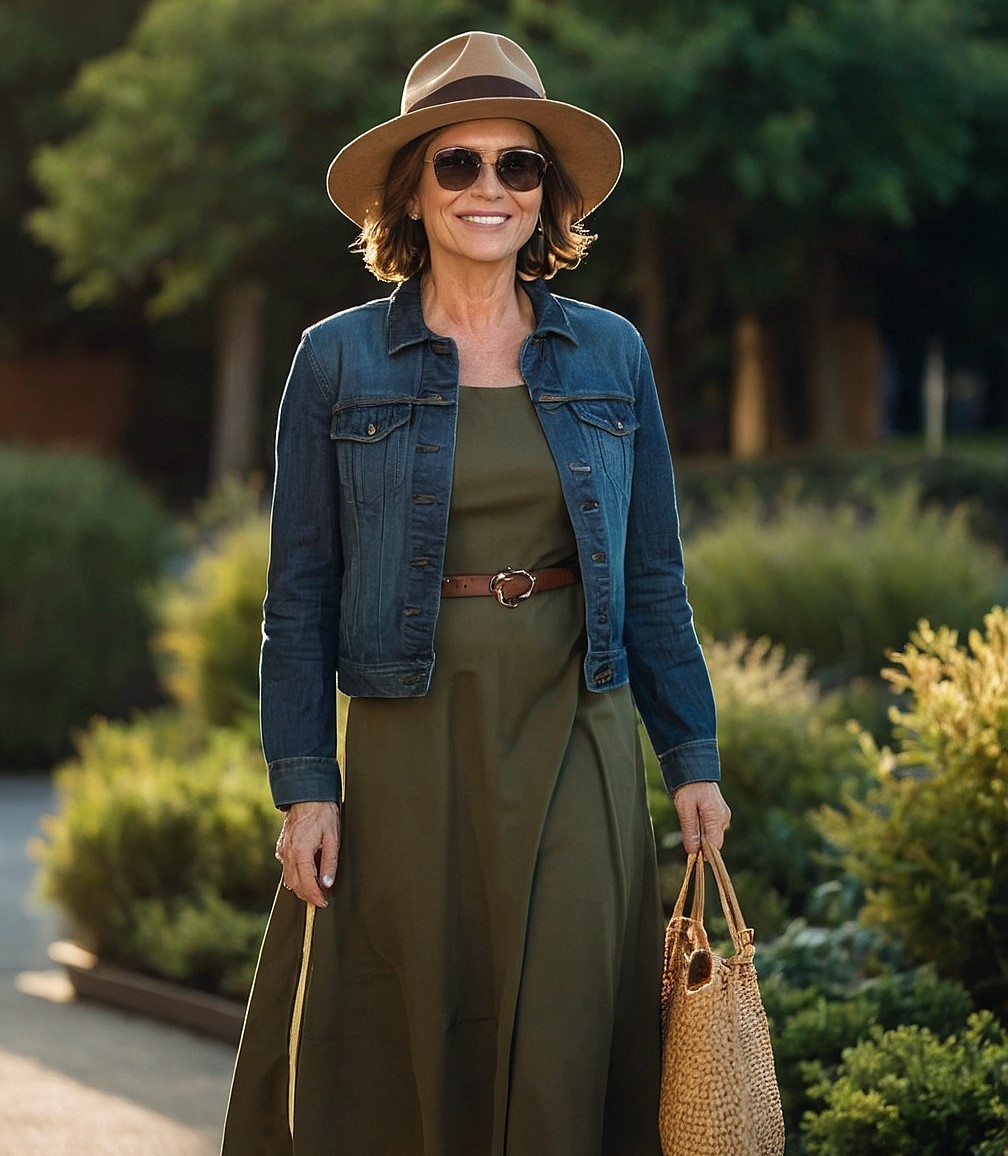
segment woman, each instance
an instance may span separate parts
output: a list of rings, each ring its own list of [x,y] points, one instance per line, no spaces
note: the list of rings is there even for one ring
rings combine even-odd
[[[670,459],[649,363],[637,332],[621,317],[549,294],[544,280],[579,261],[592,239],[577,224],[610,193],[622,168],[620,143],[607,124],[582,110],[546,99],[536,68],[520,47],[502,37],[474,31],[436,46],[408,74],[400,115],[347,145],[329,168],[329,196],[362,230],[359,246],[376,276],[401,283],[393,295],[321,322],[303,335],[281,406],[262,662],[262,736],[275,803],[286,812],[277,850],[284,877],[263,946],[235,1074],[223,1147],[230,1153],[572,1156],[657,1153],[661,931],[655,861],[633,704],[639,708],[674,796],[687,852],[706,834],[719,847],[730,813],[719,792],[713,697],[685,594]],[[335,682],[350,697],[341,762],[335,756]]]

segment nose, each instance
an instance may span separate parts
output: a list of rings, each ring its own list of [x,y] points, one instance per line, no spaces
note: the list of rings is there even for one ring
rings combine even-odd
[[[498,197],[504,195],[504,188],[497,173],[495,164],[484,160],[481,165],[477,178],[472,187],[476,191],[486,196]]]

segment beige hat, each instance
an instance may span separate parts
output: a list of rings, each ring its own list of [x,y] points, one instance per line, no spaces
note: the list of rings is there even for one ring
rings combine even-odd
[[[622,147],[614,131],[605,121],[572,105],[548,99],[536,67],[522,48],[502,35],[473,31],[452,38],[431,49],[414,64],[406,79],[399,116],[364,133],[345,146],[328,167],[328,194],[338,209],[358,225],[379,208],[388,171],[395,153],[407,143],[435,129],[470,120],[504,118],[524,121],[540,131],[582,192],[584,217],[610,194],[622,171]]]

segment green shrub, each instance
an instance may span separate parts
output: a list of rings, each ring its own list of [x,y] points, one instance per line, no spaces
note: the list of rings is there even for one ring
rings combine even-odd
[[[756,499],[740,495],[717,523],[690,536],[686,551],[691,597],[700,628],[722,639],[741,633],[752,637],[767,636],[793,654],[809,653],[817,671],[842,682],[859,674],[875,675],[888,648],[901,645],[921,616],[965,629],[979,624],[986,609],[1008,591],[1008,568],[997,550],[972,536],[965,508],[948,513],[919,507],[916,490],[907,488],[860,506],[850,502],[834,507],[791,499],[781,503],[772,516],[764,516]]]
[[[812,1089],[812,1095],[826,1104],[820,1111],[807,1113],[802,1125],[806,1152],[815,1156],[1003,1156],[1008,1149],[1008,1034],[989,1013],[975,1013],[959,1035],[943,1039],[924,1026],[908,1025],[885,1031],[875,1027],[869,1039],[846,1052],[836,1078],[824,1080]]]
[[[180,577],[163,584],[158,609],[161,626],[155,645],[162,658],[165,683],[179,704],[193,709],[210,725],[226,725],[256,712],[258,689],[258,660],[268,555],[268,517],[255,514],[222,529],[197,548],[189,569]]]
[[[922,624],[885,674],[907,705],[893,710],[895,749],[880,749],[867,734],[862,738],[873,781],[865,799],[849,798],[845,811],[830,807],[821,814],[819,826],[841,853],[847,870],[867,888],[863,919],[900,939],[914,960],[933,962],[941,975],[963,982],[981,1006],[1008,1007],[1008,767],[1008,613],[996,608],[985,617],[985,634],[973,630],[962,648],[954,631]]]
[[[733,811],[725,852],[743,910],[764,939],[780,931],[791,916],[802,913],[811,890],[831,877],[831,869],[819,859],[825,845],[811,818],[819,807],[859,781],[858,743],[836,713],[833,699],[820,693],[803,660],[787,662],[783,649],[764,640],[752,642],[739,638],[729,643],[707,642],[705,651],[718,705],[718,726],[724,793]],[[650,749],[648,753],[649,795],[658,844],[666,849],[678,844],[678,821]],[[682,853],[672,854],[673,869],[663,871],[663,892],[666,902],[675,895],[682,875]]]
[[[0,450],[0,688],[3,722],[0,732],[0,766],[47,766],[70,750],[70,733],[96,713],[116,715],[152,701],[156,690],[148,643],[151,627],[148,594],[165,561],[173,542],[171,522],[159,504],[113,463],[81,454],[41,453],[7,447]]]
[[[804,1112],[812,1106],[809,1087],[835,1075],[844,1050],[866,1040],[874,1027],[886,1029],[909,1023],[921,1025],[942,1036],[961,1030],[974,1006],[967,992],[957,984],[937,979],[929,968],[904,973],[893,970],[897,953],[870,932],[852,921],[835,928],[813,927],[797,920],[776,940],[757,947],[756,965],[774,1044],[778,1080],[792,1149],[798,1144],[797,1131]]]
[[[44,840],[38,844],[44,890],[70,918],[73,932],[105,960],[230,994],[243,994],[278,880],[278,866],[272,854],[278,827],[253,729],[196,731],[183,716],[164,713],[143,718],[130,725],[98,721],[79,740],[79,756],[57,772],[58,813],[43,820]]]
[[[919,488],[922,503],[949,511],[967,502],[970,523],[976,533],[1008,554],[1008,444],[1003,437],[950,443],[941,454],[932,455],[917,440],[891,441],[869,449],[835,452],[812,450],[787,455],[786,461],[764,458],[748,461],[727,458],[688,462],[680,467],[677,488],[687,529],[720,516],[729,497],[743,487],[757,494],[771,508],[798,490],[804,498],[829,507],[856,496],[873,505],[876,498],[909,485]]]

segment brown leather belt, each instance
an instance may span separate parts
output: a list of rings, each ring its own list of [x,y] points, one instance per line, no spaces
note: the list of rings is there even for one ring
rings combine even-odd
[[[546,592],[575,584],[579,579],[579,571],[573,567],[556,567],[530,571],[507,567],[495,574],[468,574],[445,576],[441,583],[441,598],[451,597],[494,596],[503,607],[514,608],[534,593]]]

